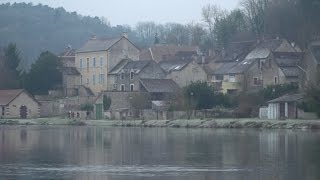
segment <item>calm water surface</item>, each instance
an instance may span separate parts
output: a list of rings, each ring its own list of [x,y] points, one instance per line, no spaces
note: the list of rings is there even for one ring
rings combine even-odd
[[[306,180],[320,180],[320,132],[285,131],[239,130],[189,129],[124,128],[102,127],[74,127],[58,126],[52,127],[0,126],[0,179],[76,179],[85,180],[89,179],[128,180],[142,180],[146,179],[163,180],[242,180]]]

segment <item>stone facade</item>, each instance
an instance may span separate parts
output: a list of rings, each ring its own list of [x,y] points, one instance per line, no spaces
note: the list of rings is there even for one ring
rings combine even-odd
[[[197,63],[193,61],[191,61],[183,68],[180,70],[173,70],[168,72],[167,77],[168,79],[172,79],[174,81],[182,88],[189,85],[193,82],[201,81],[202,82],[206,82],[207,80],[207,75],[202,66]]]
[[[95,47],[94,43],[101,40],[93,39],[89,40],[88,44],[94,48],[90,49],[92,47],[85,47],[77,51],[75,64],[77,68],[81,75],[80,78],[80,85],[83,85],[91,89],[96,95],[103,91],[108,89],[108,82],[107,84],[108,76],[108,72],[118,64],[122,59],[129,58],[134,60],[138,60],[140,51],[137,47],[130,42],[127,38],[123,36],[117,40],[113,40],[109,45],[96,50],[94,49]],[[101,43],[100,41],[96,43]]]
[[[165,73],[157,63],[151,60],[149,61],[142,61],[128,62],[128,64],[123,67],[118,73],[114,74],[109,74],[110,79],[109,79],[111,84],[109,90],[118,91],[141,91],[139,80],[140,82],[140,79],[163,79],[167,76],[166,75]]]
[[[39,112],[40,104],[30,95],[24,91],[23,91],[15,97],[9,104],[0,106],[0,116],[3,118],[21,118],[21,109],[24,107],[26,111],[26,118],[37,118],[40,116]]]

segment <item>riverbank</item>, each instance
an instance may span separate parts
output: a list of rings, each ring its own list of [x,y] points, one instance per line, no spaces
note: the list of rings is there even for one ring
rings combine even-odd
[[[128,121],[110,120],[76,120],[53,118],[42,118],[38,119],[29,119],[25,120],[19,119],[0,119],[0,125],[58,125],[95,126],[115,126],[122,127],[120,126],[129,127],[161,127],[184,128],[246,128],[269,129],[320,129],[320,120],[287,120],[279,121],[271,120],[249,119],[218,119],[196,120],[166,120],[168,121],[150,120],[146,121],[142,120],[132,120]]]

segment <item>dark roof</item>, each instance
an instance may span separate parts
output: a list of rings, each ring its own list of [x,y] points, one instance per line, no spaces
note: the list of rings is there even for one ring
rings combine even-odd
[[[29,95],[33,100],[39,104],[40,103],[36,100],[35,100],[33,96],[32,96],[23,89],[12,89],[8,90],[0,90],[0,105],[7,105],[11,102],[22,93],[24,92],[28,94],[26,95]]]
[[[80,75],[80,73],[77,69],[76,67],[63,67],[62,70],[63,74],[66,75]]]
[[[300,70],[298,67],[280,67],[280,68],[286,77],[297,77],[299,76],[301,71]]]
[[[172,93],[177,91],[180,89],[179,87],[173,80],[169,79],[141,79],[140,82],[143,87],[144,87],[147,92],[152,93]]]
[[[300,61],[300,59],[296,58],[277,58],[275,59],[277,64],[281,67],[291,67],[299,65]]]
[[[255,41],[243,41],[241,42],[233,42],[228,45],[225,49],[225,54],[223,58],[221,59],[224,61],[242,61],[247,54],[252,50],[255,44]]]
[[[271,52],[268,48],[259,47],[255,49],[248,54],[245,58],[246,59],[264,59],[268,57],[270,57],[268,56],[272,53]]]
[[[130,61],[133,61],[130,59],[124,59],[122,60],[112,69],[111,70],[109,73],[110,74],[118,74],[126,64]]]
[[[303,94],[287,94],[285,95],[270,101],[267,103],[272,103],[287,102],[297,102],[303,99]]]
[[[105,39],[91,39],[86,42],[81,48],[76,51],[77,53],[86,52],[90,52],[105,51],[109,49],[111,47],[116,43],[122,39],[122,37],[117,37],[119,38]]]
[[[136,73],[140,73],[142,69],[143,70],[149,63],[153,62],[150,60],[145,60],[143,61],[131,61],[126,64],[122,69],[126,71],[126,70],[128,71],[131,70],[129,71],[133,70]]]
[[[311,51],[318,63],[319,65],[320,63],[320,45],[316,46],[312,46],[311,48]]]
[[[191,62],[193,61],[191,60],[170,60],[166,61],[163,61],[159,63],[161,68],[165,71],[167,72],[178,71],[182,70],[185,67]]]
[[[223,63],[220,67],[215,70],[213,74],[220,75],[224,74],[228,74],[228,73],[232,68],[238,64],[237,62],[225,62],[227,63]]]
[[[75,49],[72,49],[69,45],[68,47],[64,49],[64,51],[58,56],[61,57],[74,57],[75,55],[75,51],[76,53]]]
[[[245,59],[245,60],[237,64],[227,71],[227,74],[241,74],[247,71],[256,61],[256,59]]]
[[[129,59],[125,59],[121,61],[110,71],[109,75],[110,74],[117,74],[121,72],[121,71],[130,72],[128,71],[133,71],[133,72],[138,74],[139,73],[146,67],[151,63],[155,61],[150,60],[138,61],[133,61]]]
[[[264,40],[259,43],[257,47],[258,48],[264,48],[268,49],[273,52],[278,48],[279,48],[283,40],[281,39],[271,39],[267,40]]]

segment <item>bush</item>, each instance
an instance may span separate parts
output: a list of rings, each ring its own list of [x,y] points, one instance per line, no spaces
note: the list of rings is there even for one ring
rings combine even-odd
[[[83,111],[93,111],[94,110],[94,106],[91,104],[82,104],[80,108],[82,112]]]

